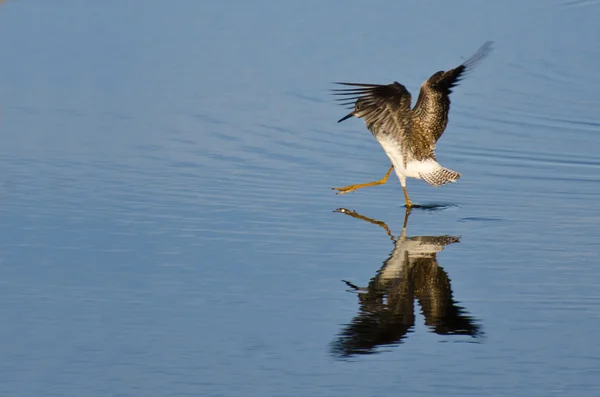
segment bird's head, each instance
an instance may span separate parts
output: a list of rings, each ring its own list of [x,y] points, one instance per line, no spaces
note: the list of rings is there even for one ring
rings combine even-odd
[[[354,110],[339,120],[338,119],[338,123],[343,121],[353,116],[359,118],[363,117],[367,112],[366,109],[367,107],[365,98],[358,98],[354,106]]]

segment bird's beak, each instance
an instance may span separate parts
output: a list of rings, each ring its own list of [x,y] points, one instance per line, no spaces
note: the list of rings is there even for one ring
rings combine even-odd
[[[352,112],[348,114],[339,120],[338,119],[338,123],[339,123],[349,118],[354,116],[353,112]]]

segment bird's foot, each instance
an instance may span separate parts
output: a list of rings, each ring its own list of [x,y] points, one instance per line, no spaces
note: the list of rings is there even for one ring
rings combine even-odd
[[[370,182],[360,184],[350,185],[345,187],[337,188],[332,188],[332,190],[337,190],[338,195],[344,194],[366,187],[382,185],[386,183],[388,178],[390,174],[393,169],[392,165],[388,170],[385,175],[381,180]]]
[[[363,186],[357,185],[350,185],[350,186],[335,188],[337,187],[332,188],[332,190],[336,190],[337,191],[336,194],[339,195],[345,194],[354,191]]]
[[[336,190],[339,191],[335,194],[342,195],[340,194],[345,194],[362,188],[380,185],[385,184],[387,180],[387,177],[379,181],[370,182],[366,183],[352,185],[344,187],[336,188],[332,188],[332,190]]]

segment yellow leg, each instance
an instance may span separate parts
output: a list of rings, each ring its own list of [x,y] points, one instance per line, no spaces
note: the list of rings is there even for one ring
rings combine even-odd
[[[412,203],[408,196],[406,187],[404,186],[402,186],[406,202],[406,208],[409,209],[412,207]]]
[[[385,184],[390,174],[393,169],[393,164],[389,169],[386,174],[381,180],[377,181],[360,184],[352,185],[344,187],[338,188],[331,188],[334,190],[338,190],[337,195],[348,193],[358,189],[371,186],[375,186]]]

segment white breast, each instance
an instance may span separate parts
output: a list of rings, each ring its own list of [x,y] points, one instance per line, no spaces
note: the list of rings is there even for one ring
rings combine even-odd
[[[406,168],[404,165],[404,157],[402,153],[402,143],[392,137],[381,136],[378,140],[382,147],[394,166],[395,171],[399,178],[406,177],[421,179],[419,173],[428,173],[433,171],[440,167],[438,163],[432,159],[428,159],[424,161],[419,161],[409,158],[407,160]]]

